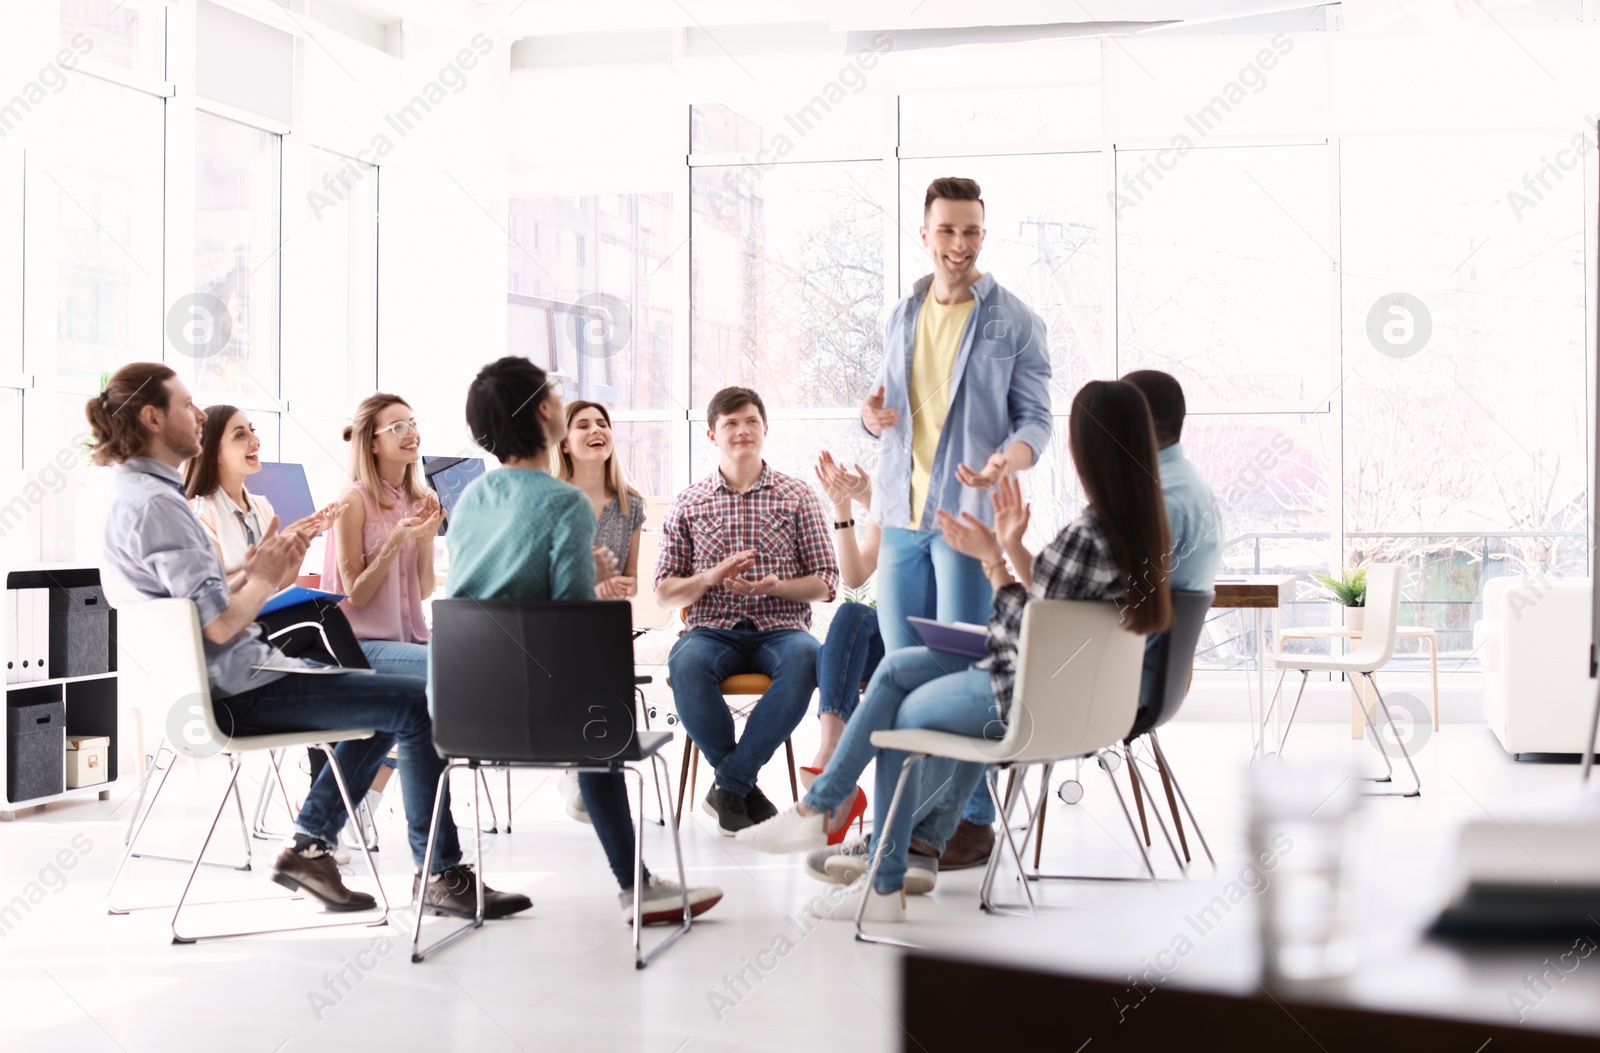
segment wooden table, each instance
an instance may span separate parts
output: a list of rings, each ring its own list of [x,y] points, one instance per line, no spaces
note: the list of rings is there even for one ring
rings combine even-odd
[[[1266,704],[1265,687],[1265,666],[1269,659],[1264,611],[1277,611],[1280,606],[1280,595],[1296,579],[1296,575],[1243,575],[1218,577],[1214,584],[1214,609],[1243,609],[1255,611],[1257,646],[1256,694],[1251,701],[1252,740],[1258,753],[1261,746],[1261,715]]]
[[[1399,639],[1413,638],[1426,640],[1429,649],[1432,696],[1432,727],[1436,732],[1440,726],[1437,663],[1437,642],[1435,630],[1430,627],[1400,626],[1395,633]],[[1351,645],[1361,638],[1362,630],[1340,626],[1298,626],[1280,630],[1278,636],[1279,642],[1290,639],[1336,638],[1350,641]],[[1351,676],[1351,737],[1356,740],[1365,736],[1365,721],[1363,712],[1372,713],[1374,703],[1368,698],[1365,683]]]

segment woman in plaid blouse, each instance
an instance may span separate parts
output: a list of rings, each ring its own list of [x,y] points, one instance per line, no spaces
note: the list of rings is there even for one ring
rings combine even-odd
[[[951,547],[980,561],[995,591],[994,612],[988,623],[989,658],[975,664],[921,646],[891,653],[879,666],[833,757],[804,799],[770,820],[741,832],[738,839],[766,852],[810,851],[805,870],[817,878],[848,885],[866,871],[872,846],[864,839],[829,849],[824,842],[867,763],[877,760],[877,812],[874,837],[884,835],[886,812],[906,757],[902,751],[877,750],[869,741],[876,730],[914,728],[999,739],[1005,734],[1024,608],[1034,599],[1105,600],[1123,606],[1125,629],[1145,635],[1166,630],[1171,620],[1171,596],[1161,568],[1171,547],[1160,483],[1155,434],[1146,400],[1133,385],[1120,381],[1093,381],[1078,392],[1072,407],[1069,447],[1089,505],[1035,558],[1022,546],[1030,515],[1014,477],[996,487],[994,530],[967,512],[958,519],[941,512],[938,523]],[[904,921],[907,877],[919,888],[932,888],[939,853],[960,819],[960,810],[983,776],[982,766],[932,758],[922,763],[906,787],[912,806],[899,809],[867,908],[868,920]],[[929,809],[913,829],[913,817]]]

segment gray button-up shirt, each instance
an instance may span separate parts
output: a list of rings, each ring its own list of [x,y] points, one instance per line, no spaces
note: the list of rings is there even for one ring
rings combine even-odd
[[[103,585],[114,607],[124,607],[147,599],[188,598],[196,603],[202,628],[227,611],[231,595],[216,550],[186,501],[181,474],[174,468],[153,458],[135,457],[116,467],[115,489],[105,525],[104,548],[107,574]],[[260,626],[253,623],[222,645],[203,640],[211,691],[215,697],[229,697],[270,683],[286,674],[255,669],[258,664],[272,662],[282,665],[288,661],[265,643]]]

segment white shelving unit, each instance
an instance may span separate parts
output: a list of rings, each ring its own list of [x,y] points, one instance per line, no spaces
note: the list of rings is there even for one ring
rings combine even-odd
[[[119,776],[118,755],[122,744],[116,663],[116,610],[109,610],[111,643],[108,672],[76,677],[56,677],[39,681],[4,685],[8,706],[20,695],[31,694],[37,700],[45,700],[53,690],[65,701],[67,735],[102,735],[111,741],[107,752],[108,778],[104,783],[25,800],[11,801],[8,796],[6,724],[0,720],[0,822],[14,821],[18,810],[92,796],[106,801]],[[59,565],[40,565],[6,569],[4,585],[6,589],[100,586],[100,571],[94,567]],[[7,608],[0,603],[0,641],[7,640],[10,628],[6,623]]]

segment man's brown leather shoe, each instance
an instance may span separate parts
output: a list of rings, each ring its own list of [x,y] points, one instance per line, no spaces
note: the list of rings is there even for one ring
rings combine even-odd
[[[344,884],[333,857],[316,846],[304,853],[298,853],[290,848],[283,849],[274,865],[273,881],[291,890],[305,892],[320,901],[329,911],[348,912],[376,909],[376,900],[372,895],[348,889]]]
[[[986,863],[995,845],[995,834],[992,826],[980,826],[962,819],[939,858],[940,871],[972,868]]]
[[[475,917],[477,903],[476,878],[470,865],[456,865],[429,879],[424,906],[431,913],[470,919]],[[499,919],[532,907],[531,900],[523,894],[499,892],[484,885],[485,919]],[[414,875],[412,895],[414,902],[421,875]]]

